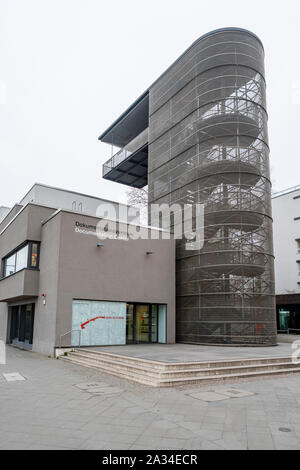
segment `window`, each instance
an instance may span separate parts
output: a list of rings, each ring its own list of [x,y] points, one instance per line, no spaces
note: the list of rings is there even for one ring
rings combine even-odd
[[[300,261],[297,261],[298,271],[299,277],[300,275]]]
[[[16,267],[15,271],[17,272],[27,267],[28,259],[28,245],[26,245],[16,253]]]
[[[30,263],[30,267],[35,268],[39,267],[38,266],[38,262],[39,244],[37,243],[32,243],[31,246],[31,252]]]
[[[300,239],[297,239],[296,241],[299,254],[300,252]]]
[[[3,277],[7,277],[23,269],[27,268],[34,269],[38,269],[39,263],[39,250],[40,244],[36,242],[29,242],[22,247],[18,249],[13,253],[3,259]]]
[[[15,273],[16,258],[16,254],[14,254],[8,258],[4,261],[4,267],[5,265],[4,272],[4,277],[6,277],[10,275]]]

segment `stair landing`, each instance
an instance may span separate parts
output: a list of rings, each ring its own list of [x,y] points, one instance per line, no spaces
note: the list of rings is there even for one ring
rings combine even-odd
[[[153,387],[170,387],[197,384],[223,383],[247,378],[280,376],[287,374],[300,373],[300,365],[294,364],[291,357],[293,351],[290,344],[281,344],[277,347],[270,348],[230,347],[218,347],[175,344],[177,345],[138,345],[114,347],[84,348],[77,349],[60,358],[65,361],[82,366],[94,369],[132,381]]]

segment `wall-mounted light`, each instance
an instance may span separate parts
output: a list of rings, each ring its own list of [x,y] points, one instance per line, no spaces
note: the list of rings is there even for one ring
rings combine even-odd
[[[43,300],[43,305],[46,305],[46,294],[44,293],[42,293],[41,296]]]
[[[152,251],[148,251],[147,250],[146,255],[151,255],[154,253]]]
[[[103,247],[105,245],[101,243],[98,243],[97,246],[99,248]]]

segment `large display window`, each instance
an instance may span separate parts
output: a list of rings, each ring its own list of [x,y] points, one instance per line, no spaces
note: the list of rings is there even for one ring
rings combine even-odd
[[[73,300],[72,325],[72,331],[71,346],[78,346],[80,337],[80,342],[82,346],[92,346],[121,345],[126,344],[126,303],[122,302],[96,301],[82,300]]]
[[[80,341],[80,346],[99,346],[154,343],[166,343],[166,324],[167,306],[158,304],[145,304],[104,301],[73,300],[72,315],[72,323],[71,346],[78,346]]]

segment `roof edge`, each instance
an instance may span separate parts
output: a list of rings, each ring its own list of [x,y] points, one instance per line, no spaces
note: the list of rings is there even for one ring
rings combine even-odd
[[[103,138],[121,121],[134,109],[134,107],[148,95],[150,90],[162,77],[166,73],[191,49],[199,42],[204,39],[212,35],[224,32],[231,32],[229,31],[237,32],[241,32],[246,33],[253,37],[259,42],[263,49],[264,49],[263,43],[259,37],[254,33],[249,30],[243,28],[233,27],[224,27],[222,28],[216,29],[204,34],[197,39],[162,73],[159,76],[148,88],[145,92],[136,99],[116,120],[98,137],[98,140],[102,141]]]

